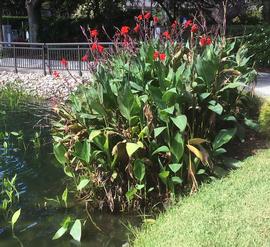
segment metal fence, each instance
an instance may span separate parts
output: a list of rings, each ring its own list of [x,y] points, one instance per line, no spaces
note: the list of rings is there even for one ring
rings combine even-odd
[[[12,43],[4,42],[0,42],[0,68],[3,67],[14,68],[14,71],[17,73],[19,69],[42,70],[45,74],[50,73],[55,70],[61,70],[65,69],[60,62],[62,58],[68,59],[68,69],[72,71],[77,71],[82,76],[82,72],[88,70],[88,63],[82,62],[82,57],[86,54],[89,49],[89,43],[30,43],[10,42]],[[114,44],[107,42],[101,43],[105,48],[105,49],[109,49]]]

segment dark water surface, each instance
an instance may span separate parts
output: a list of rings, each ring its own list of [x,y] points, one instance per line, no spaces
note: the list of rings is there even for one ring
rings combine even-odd
[[[40,132],[43,145],[38,152],[33,148],[28,148],[26,153],[17,146],[17,141],[12,138],[6,141],[9,143],[7,152],[2,148],[2,140],[0,143],[0,178],[4,176],[11,178],[17,173],[17,188],[20,194],[20,201],[16,208],[22,208],[21,216],[15,227],[16,234],[25,247],[54,247],[85,246],[89,247],[112,246],[121,246],[127,242],[128,236],[128,231],[124,224],[131,222],[135,223],[136,217],[120,215],[112,215],[104,213],[92,213],[93,221],[100,227],[102,231],[100,231],[89,221],[83,229],[82,243],[75,243],[68,234],[62,239],[54,241],[51,240],[53,236],[66,216],[70,215],[75,217],[86,218],[85,214],[81,207],[77,206],[70,208],[67,213],[64,209],[53,206],[44,207],[45,197],[50,198],[54,198],[61,195],[66,187],[67,182],[61,168],[59,167],[52,154],[52,146],[50,136],[50,127],[43,127],[49,124],[46,119],[49,114],[45,105],[40,105],[28,103],[22,104],[19,109],[12,110],[3,109],[3,101],[0,106],[0,132],[5,131],[16,131],[23,130],[25,137],[26,145],[28,145],[36,132]],[[18,242],[12,238],[10,226],[0,222],[0,247],[14,247],[19,246]],[[2,110],[6,110],[6,114],[1,113]]]

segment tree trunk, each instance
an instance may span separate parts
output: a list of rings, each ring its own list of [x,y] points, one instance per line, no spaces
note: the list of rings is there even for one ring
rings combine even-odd
[[[264,20],[268,23],[270,23],[270,0],[263,0],[263,8]]]
[[[2,25],[3,21],[2,23],[3,8],[2,3],[0,3],[0,42],[3,42],[3,38]]]
[[[39,0],[26,0],[26,7],[28,15],[29,31],[29,42],[34,43],[38,42],[38,38],[39,26],[41,17],[40,8],[41,1]]]

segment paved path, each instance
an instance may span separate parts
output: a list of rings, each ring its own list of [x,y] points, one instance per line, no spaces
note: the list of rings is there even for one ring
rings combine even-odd
[[[270,97],[270,73],[260,73],[259,72],[257,85],[255,89],[256,94],[265,97]]]

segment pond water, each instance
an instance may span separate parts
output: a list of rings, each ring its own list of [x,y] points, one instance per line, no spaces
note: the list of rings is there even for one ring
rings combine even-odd
[[[66,187],[67,182],[65,176],[55,160],[52,153],[52,146],[50,136],[50,130],[46,119],[49,114],[46,105],[26,104],[21,104],[20,109],[12,110],[4,109],[3,101],[0,105],[0,131],[23,131],[26,146],[29,145],[36,132],[41,134],[39,139],[43,141],[40,149],[29,148],[25,151],[21,150],[17,145],[17,141],[11,139],[7,140],[9,145],[6,151],[0,142],[0,178],[5,175],[11,179],[13,175],[18,174],[16,186],[20,194],[20,201],[16,208],[22,208],[21,216],[15,227],[16,234],[25,247],[33,247],[37,246],[42,247],[53,246],[58,247],[81,246],[93,247],[98,246],[121,246],[127,243],[129,230],[124,225],[131,222],[134,224],[138,222],[137,217],[122,215],[114,215],[98,212],[92,214],[93,221],[101,228],[101,232],[89,221],[83,229],[82,241],[80,244],[72,240],[68,234],[64,238],[54,241],[51,240],[54,234],[58,229],[61,223],[67,215],[82,218],[86,218],[84,211],[80,206],[74,206],[66,212],[66,210],[53,206],[46,206],[44,203],[46,202],[45,198],[54,198],[61,195]],[[0,247],[12,247],[19,246],[18,242],[12,238],[10,226],[6,225],[0,221]]]

